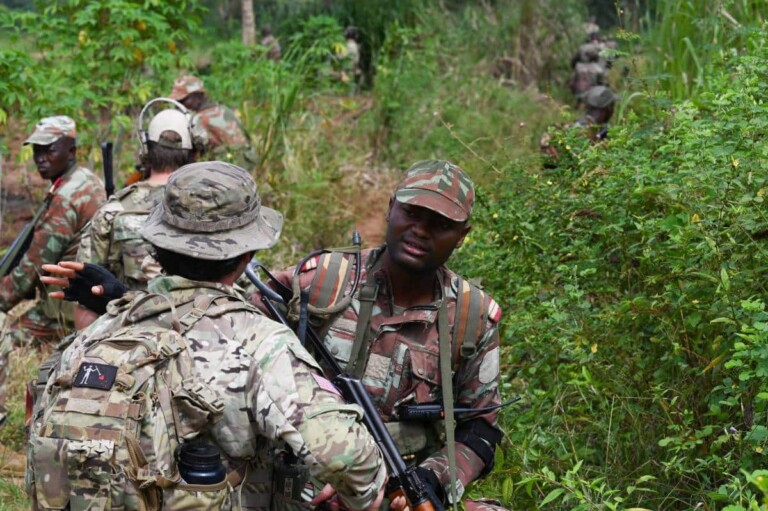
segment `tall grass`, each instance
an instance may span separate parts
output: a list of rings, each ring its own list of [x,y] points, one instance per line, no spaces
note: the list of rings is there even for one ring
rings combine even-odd
[[[768,13],[768,3],[746,0],[659,0],[656,4],[655,12],[646,12],[647,34],[645,41],[650,58],[651,66],[647,80],[658,83],[658,88],[667,92],[676,100],[693,97],[709,89],[713,63],[725,55],[743,53],[747,39],[748,26],[753,27],[762,23]]]

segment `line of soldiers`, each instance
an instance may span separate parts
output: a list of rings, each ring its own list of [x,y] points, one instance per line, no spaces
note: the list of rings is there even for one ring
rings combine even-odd
[[[242,273],[256,252],[275,245],[282,229],[282,215],[261,204],[256,183],[244,168],[220,161],[192,161],[205,153],[195,148],[195,129],[221,127],[195,118],[206,110],[195,99],[203,84],[186,77],[176,81],[171,96],[198,113],[192,116],[177,108],[157,113],[140,137],[148,171],[147,178],[120,191],[106,202],[103,184],[93,173],[76,165],[75,122],[64,116],[43,119],[24,143],[32,144],[39,173],[53,183],[53,200],[22,263],[0,282],[4,308],[38,289],[39,301],[63,309],[78,299],[78,310],[51,316],[32,311],[5,324],[0,355],[0,397],[7,377],[7,355],[14,346],[55,342],[75,323],[79,331],[63,340],[31,389],[36,397],[30,425],[25,482],[35,509],[302,509],[328,501],[332,509],[405,509],[403,496],[382,505],[386,472],[381,454],[361,422],[361,408],[345,403],[292,331],[266,317],[260,294],[240,286]],[[404,460],[418,466],[417,472],[443,505],[458,504],[475,511],[500,509],[498,501],[463,499],[466,486],[490,472],[502,433],[498,426],[500,361],[498,328],[502,312],[491,296],[446,268],[444,263],[469,234],[475,187],[465,171],[448,161],[434,160],[414,163],[405,173],[390,199],[385,245],[363,251],[359,269],[347,252],[332,252],[307,259],[300,267],[277,273],[273,287],[293,288],[313,312],[310,322],[340,364],[355,367]],[[215,484],[194,483],[179,453],[183,446],[216,447],[225,479]],[[406,420],[402,406],[435,404],[466,411],[454,420]],[[41,267],[55,276],[40,277]]]
[[[550,128],[541,136],[539,144],[541,153],[549,158],[545,165],[555,166],[561,149],[556,141],[557,134],[565,130],[580,129],[590,140],[599,141],[608,137],[608,123],[613,114],[615,104],[619,97],[610,87],[607,81],[607,72],[612,67],[613,56],[611,51],[617,48],[614,40],[601,38],[598,27],[592,18],[585,26],[589,31],[586,42],[580,46],[570,61],[572,72],[567,85],[575,97],[577,109],[582,111],[581,116],[575,121],[560,127]]]

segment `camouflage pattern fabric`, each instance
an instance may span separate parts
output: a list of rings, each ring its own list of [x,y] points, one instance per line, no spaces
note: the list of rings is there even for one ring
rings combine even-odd
[[[437,313],[441,300],[407,309],[396,307],[387,286],[388,280],[384,270],[379,270],[378,280],[380,287],[370,322],[372,336],[369,355],[363,378],[363,382],[403,455],[413,455],[415,462],[434,471],[445,488],[450,484],[447,451],[441,438],[442,428],[440,424],[407,423],[399,422],[397,406],[403,403],[433,403],[442,401],[437,324]],[[456,393],[455,407],[479,408],[499,403],[499,346],[498,325],[502,311],[488,295],[490,313],[488,321],[483,325],[473,354],[458,360],[454,389]],[[318,331],[326,331],[324,343],[343,368],[350,358],[358,319],[357,312],[360,306],[358,289],[348,307]],[[465,487],[479,477],[486,465],[468,446],[456,443],[458,485],[457,493],[460,497]],[[441,284],[440,293],[447,302],[449,324],[455,326],[458,290],[462,279],[443,266],[437,271]],[[303,289],[307,288],[319,270],[314,259],[302,268],[300,284]],[[361,283],[367,279],[367,270],[386,248],[363,251],[363,260],[368,262],[362,270]],[[290,269],[276,275],[279,280],[290,287],[294,270]],[[496,427],[498,411],[476,416]],[[251,302],[261,304],[260,298],[254,294]],[[352,284],[345,290],[339,290],[339,295],[349,292]]]
[[[17,267],[8,275],[0,279],[0,311],[6,312],[22,300],[37,295],[38,299],[34,307],[12,321],[0,337],[0,407],[5,402],[5,383],[8,377],[8,354],[15,347],[23,345],[54,343],[63,337],[72,327],[73,303],[48,298],[46,289],[39,280],[40,265],[65,260],[74,260],[81,236],[88,222],[98,208],[106,199],[106,192],[100,179],[88,169],[74,165],[61,176],[61,181],[54,193],[50,206],[36,227],[30,246]]]
[[[24,141],[23,145],[33,144],[44,145],[48,145],[53,143],[65,136],[76,140],[76,124],[73,119],[67,116],[53,116],[44,118],[36,124],[33,134]]]
[[[264,317],[230,288],[222,284],[194,282],[178,277],[161,277],[151,280],[148,291],[167,297],[132,294],[109,304],[108,312],[77,337],[64,353],[48,382],[40,410],[46,410],[55,404],[57,382],[64,375],[76,374],[78,368],[72,365],[88,347],[90,341],[115,332],[130,314],[131,330],[168,324],[172,303],[180,315],[198,303],[201,296],[211,297],[212,302],[206,313],[182,336],[191,352],[192,370],[184,379],[205,391],[169,388],[171,401],[178,404],[197,402],[215,403],[216,418],[211,422],[189,412],[176,415],[175,431],[168,431],[161,403],[143,412],[139,437],[141,449],[152,463],[143,480],[174,480],[176,467],[171,452],[178,438],[191,438],[219,446],[227,471],[238,471],[243,481],[230,489],[219,509],[269,509],[273,505],[272,488],[275,451],[289,447],[310,469],[311,475],[334,486],[347,506],[354,509],[364,508],[374,501],[386,475],[380,452],[360,421],[362,411],[358,407],[343,403],[340,397],[319,374],[317,364],[287,328]],[[70,481],[51,478],[45,467],[32,462],[27,471],[28,488],[34,498],[44,492],[47,500],[56,495],[70,495]],[[192,506],[200,493],[175,495],[188,490],[167,484],[163,492],[164,501],[178,503],[163,509],[200,509],[179,504],[185,502]],[[34,416],[28,458],[34,460],[38,436],[46,422],[44,413]],[[72,427],[98,427],[98,421],[83,415],[83,423]],[[120,481],[121,472],[110,468],[105,475]],[[114,459],[101,455],[109,467],[115,467]],[[170,367],[167,374],[168,381],[175,381]],[[125,509],[136,509],[128,499]],[[72,480],[80,484],[74,471]],[[157,402],[164,399],[161,390]]]
[[[262,38],[259,44],[267,49],[265,56],[269,59],[275,61],[279,61],[281,58],[281,47],[277,39],[273,35],[269,35]]]
[[[162,198],[164,186],[142,181],[125,188],[111,197],[95,214],[88,229],[81,239],[77,256],[77,261],[93,263],[105,267],[132,290],[146,290],[147,282],[157,274],[157,268],[152,268],[152,274],[145,273],[146,268],[141,267],[149,253],[150,245],[142,237],[140,231],[150,211]]]
[[[461,168],[450,162],[443,160],[425,160],[413,164],[407,171],[405,176],[396,187],[395,196],[398,202],[427,208],[440,214],[452,220],[462,222],[467,220],[471,214],[474,201],[474,188],[470,178]]]
[[[194,115],[191,121],[191,130],[195,147],[200,151],[199,160],[211,160],[236,161],[239,155],[250,148],[250,143],[240,124],[235,112],[226,106],[218,104],[206,103]]]
[[[597,85],[602,85],[605,81],[605,68],[596,62],[584,63],[581,62],[576,64],[574,71],[569,81],[569,86],[573,94],[580,98],[584,94],[591,88]]]

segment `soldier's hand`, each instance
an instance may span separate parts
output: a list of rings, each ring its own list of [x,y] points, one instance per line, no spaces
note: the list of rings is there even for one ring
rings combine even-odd
[[[336,490],[329,484],[326,484],[322,490],[310,501],[310,505],[317,506],[332,511],[340,511],[349,509],[341,500],[337,494]],[[362,511],[378,511],[383,501],[385,493],[383,485],[379,492],[377,497],[373,503]]]
[[[61,262],[56,265],[43,265],[43,269],[59,277],[40,277],[43,283],[64,287],[64,291],[54,291],[48,295],[53,298],[76,301],[81,305],[102,315],[106,310],[106,305],[109,301],[122,296],[128,289],[113,275],[105,269],[95,264],[72,262]]]

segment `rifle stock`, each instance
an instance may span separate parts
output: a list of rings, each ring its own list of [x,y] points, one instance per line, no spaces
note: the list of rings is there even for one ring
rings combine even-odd
[[[313,328],[307,328],[306,335],[315,353],[322,361],[328,372],[329,378],[338,389],[346,401],[357,404],[363,411],[363,422],[382,452],[389,474],[387,493],[390,499],[403,495],[412,511],[445,511],[445,508],[430,485],[421,480],[414,467],[408,467],[403,460],[395,444],[366,389],[360,380],[345,374],[335,359],[329,352]],[[272,318],[289,327],[294,328],[275,304],[287,305],[285,298],[265,284],[256,273],[255,268],[264,268],[259,262],[251,262],[246,269],[246,274],[259,291],[263,302]]]
[[[104,179],[105,188],[107,197],[109,197],[115,192],[113,161],[113,142],[103,142],[101,145],[103,163]]]
[[[43,202],[36,212],[31,221],[26,224],[15,238],[6,252],[0,260],[0,278],[4,277],[10,273],[20,262],[30,245],[33,237],[35,228],[40,219],[48,208],[52,200],[54,191],[60,182],[60,177],[52,186],[48,192]]]

